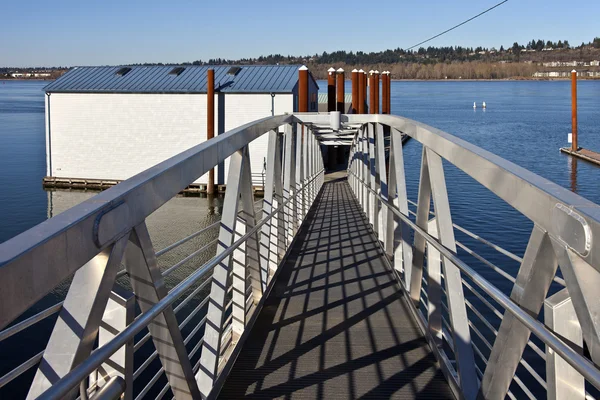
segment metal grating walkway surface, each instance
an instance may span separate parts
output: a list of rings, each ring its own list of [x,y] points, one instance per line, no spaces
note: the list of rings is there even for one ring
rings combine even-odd
[[[375,398],[453,398],[451,391],[397,286],[395,279],[383,260],[383,254],[345,178],[325,184],[306,220],[267,300],[219,396],[225,399],[249,398],[324,399]]]

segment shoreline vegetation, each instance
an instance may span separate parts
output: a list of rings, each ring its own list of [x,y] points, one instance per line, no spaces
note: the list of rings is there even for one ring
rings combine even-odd
[[[234,65],[239,66],[250,65],[301,64],[306,65],[316,79],[327,79],[329,68],[337,69],[342,68],[349,80],[352,69],[362,69],[367,72],[372,70],[389,71],[392,80],[436,80],[560,80],[569,78],[571,70],[577,69],[579,79],[600,79],[600,36],[587,43],[582,43],[578,46],[571,46],[567,40],[554,42],[550,40],[532,40],[525,45],[516,42],[510,47],[491,48],[454,46],[442,47],[422,47],[417,50],[390,49],[378,52],[346,51],[324,52],[320,54],[300,56],[273,54],[256,58],[244,58],[233,60],[220,58],[179,63],[146,63],[129,65]],[[18,68],[0,67],[0,79],[13,79],[57,78],[70,69],[69,67],[35,68]]]

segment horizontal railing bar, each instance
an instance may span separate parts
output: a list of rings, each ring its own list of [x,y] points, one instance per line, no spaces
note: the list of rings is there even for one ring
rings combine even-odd
[[[196,315],[208,302],[210,298],[210,296],[208,296],[200,302],[196,307],[184,320],[179,326],[180,330],[184,328]]]
[[[170,387],[170,385],[168,381],[165,386],[163,388],[159,393],[155,399],[156,400],[161,400],[165,394],[166,394]]]
[[[39,363],[43,356],[44,352],[45,351],[41,351],[41,352],[32,357],[0,378],[0,388],[1,388],[34,366]]]
[[[362,185],[366,187],[367,191],[371,192],[399,218],[428,242],[432,244],[441,254],[454,264],[467,276],[501,306],[512,314],[543,342],[550,347],[570,365],[588,380],[595,388],[600,388],[600,373],[592,363],[576,352],[538,321],[534,319],[500,290],[494,286],[469,266],[461,260],[450,250],[439,242],[425,230],[417,225],[386,199],[374,191],[357,177]],[[349,171],[352,175],[356,176],[353,172]]]
[[[202,318],[202,319],[187,336],[184,341],[185,346],[186,345],[190,342],[193,337],[206,322],[207,318],[207,316],[206,316]]]
[[[212,229],[219,227],[221,221],[219,220],[196,232],[168,246],[161,250],[156,252],[156,257],[159,257],[168,252],[196,237]]]
[[[219,226],[221,221],[219,220],[192,234],[168,246],[161,250],[156,252],[156,257],[159,257],[164,254],[168,252],[194,238],[206,232]],[[263,202],[262,198],[261,200],[254,202],[254,206],[258,205]]]
[[[495,315],[501,319],[503,319],[502,313],[495,307],[485,299],[482,295],[463,279],[462,278],[462,282],[470,291],[472,293],[490,309]],[[535,343],[530,340],[529,339],[528,344],[542,359],[546,360],[545,352],[540,349]],[[498,331],[492,330],[496,336]]]
[[[190,360],[200,348],[202,345],[204,341],[204,337],[202,337],[190,352],[188,357],[189,357]],[[196,372],[195,370],[194,372]]]
[[[106,344],[95,351],[83,362],[56,382],[38,398],[42,400],[49,399],[60,399],[68,393],[107,359],[130,340],[141,330],[151,323],[154,319],[202,278],[223,260],[233,254],[236,249],[286,206],[294,198],[290,198],[277,207],[272,213],[261,220],[251,229],[224,251],[203,266],[196,270],[171,290],[166,296],[144,313],[137,317],[133,322]],[[322,169],[304,183],[298,190],[302,190],[320,175],[324,170]]]
[[[471,249],[465,245],[458,241],[455,241],[456,245],[465,251],[470,255],[474,257],[499,274],[510,281],[514,284],[516,280],[515,278],[506,272],[475,252]]]
[[[145,335],[145,336],[136,343],[135,342],[134,349],[134,353],[146,342],[150,339],[151,336],[149,332]]]
[[[472,232],[462,227],[455,223],[453,223],[453,227],[474,239],[488,246],[497,251],[518,262],[522,263],[523,259],[515,254],[507,250]],[[407,198],[408,203],[416,207],[417,203]],[[429,215],[435,216],[435,213],[433,211],[429,211]],[[409,211],[414,215],[416,216],[415,212]]]
[[[144,397],[152,387],[158,380],[160,377],[164,372],[164,367],[161,366],[161,367],[158,371],[138,395],[135,399],[136,400],[140,400],[144,398]]]
[[[206,279],[208,280],[203,281],[196,289],[174,308],[174,313],[178,313],[185,305],[210,283],[210,279]]]
[[[214,245],[218,242],[218,237],[205,245],[199,249],[193,252],[163,272],[162,273],[163,277],[166,277],[199,254],[203,253],[205,251],[210,247]]]
[[[0,342],[1,342],[17,333],[54,314],[60,310],[64,302],[60,302],[24,320],[19,323],[0,332]]]

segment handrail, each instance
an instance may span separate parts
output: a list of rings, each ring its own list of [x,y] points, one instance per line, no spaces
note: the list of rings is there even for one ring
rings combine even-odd
[[[0,329],[4,327],[111,243],[98,243],[97,237],[90,235],[105,213],[120,205],[144,198],[143,202],[138,201],[135,208],[129,208],[126,218],[121,220],[124,230],[131,229],[144,221],[146,217],[216,165],[223,161],[237,150],[267,132],[291,121],[290,115],[265,118],[239,127],[189,149],[109,189],[5,242],[0,244],[0,279],[5,287],[0,292]],[[45,260],[46,268],[40,271],[33,259]],[[53,271],[46,276],[40,275],[45,271]],[[160,196],[149,194],[154,194],[160,187]],[[79,251],[73,252],[73,247]]]
[[[413,222],[396,207],[361,181],[360,181],[366,188],[370,192],[376,195],[382,203],[388,207],[395,215],[416,232],[425,237],[426,241],[434,247],[445,257],[455,265],[467,276],[493,299],[512,314],[527,327],[547,345],[551,348],[595,386],[600,388],[600,371],[589,361],[570,347],[538,321],[534,319],[518,305],[474,270],[455,255],[455,253],[443,245],[426,231]],[[355,176],[352,172],[348,172]]]
[[[64,381],[74,373],[94,361],[93,369],[100,367],[117,350],[125,346],[125,360],[113,361],[101,368],[122,367],[117,374],[125,379],[129,399],[133,382],[158,356],[163,364],[168,360],[169,367],[155,375],[166,374],[169,384],[178,383],[183,374],[188,385],[185,389],[194,397],[217,390],[219,384],[199,375],[219,366],[206,360],[194,380],[190,358],[201,349],[203,355],[215,347],[231,363],[228,353],[242,345],[232,337],[252,325],[252,316],[261,308],[263,292],[271,287],[272,273],[284,256],[323,183],[324,171],[317,140],[310,128],[301,130],[290,114],[255,121],[181,153],[0,245],[0,276],[3,285],[0,296],[11,301],[0,304],[0,327],[5,326],[67,276],[76,272],[65,300],[0,332],[0,338],[7,338],[60,311],[59,323],[67,313],[86,329],[101,329],[100,347],[74,369],[70,369],[68,356],[91,350],[91,345],[72,337],[71,325],[56,323],[46,350],[4,375],[0,380],[6,383],[37,364],[41,358],[52,367],[59,378],[57,384],[49,385],[39,368],[28,396],[51,397],[54,392],[58,399],[65,394],[61,388],[71,391],[81,383],[86,387],[87,374],[77,381]],[[199,177],[228,157],[230,162],[221,221],[215,222],[155,253],[144,221],[148,216]],[[264,185],[264,198],[257,202],[253,201],[252,178],[248,144],[267,132],[269,139],[268,159]],[[218,226],[219,238],[206,242],[161,272],[158,268],[158,257]],[[217,244],[217,255],[177,284],[167,292],[161,279]],[[127,276],[138,300],[142,313],[134,319],[132,297],[117,287],[108,295],[115,280],[115,271],[124,258],[126,268],[116,272],[117,278]],[[156,352],[135,371],[119,364],[133,358],[136,351],[152,337]],[[26,282],[33,280],[31,266],[44,253],[45,272],[50,276],[33,287]],[[210,308],[222,301],[221,309],[233,314],[243,308],[247,322],[224,315],[219,323]],[[216,272],[211,279],[206,279],[217,264],[233,270],[233,280],[222,281]],[[218,330],[219,339],[216,344],[207,331],[199,341],[196,334],[204,327]],[[185,306],[208,286],[209,294],[192,307]],[[182,333],[205,308],[209,309],[183,338]],[[150,332],[134,344],[134,335],[147,326]],[[111,316],[102,316],[108,296],[112,300]],[[16,280],[27,289],[17,293],[12,284]],[[57,350],[61,353],[61,366],[51,359]],[[255,219],[256,205],[262,205],[261,217]],[[86,283],[85,293],[79,289],[78,280]],[[149,325],[160,315],[164,323]],[[243,282],[234,282],[241,276],[253,277]],[[177,324],[175,313],[180,311],[182,322]],[[114,274],[98,275],[101,268]],[[261,276],[253,276],[254,263]],[[187,344],[193,345],[192,353],[187,355]],[[225,286],[226,301],[219,292]],[[244,290],[231,293],[241,285]],[[185,295],[184,301],[173,307]],[[239,271],[239,264],[247,271]]]
[[[129,341],[140,331],[152,322],[155,318],[180,297],[211,270],[226,258],[232,255],[235,250],[257,232],[266,223],[289,204],[294,199],[290,199],[283,203],[269,215],[260,221],[250,230],[217,256],[194,272],[190,276],[173,288],[171,292],[148,310],[142,314],[131,324],[118,334],[110,341],[92,353],[86,360],[55,383],[37,399],[41,400],[58,399],[65,396],[84,379],[95,370],[106,360]],[[321,175],[322,169],[307,181],[300,190],[304,190],[308,185]]]
[[[514,164],[451,135],[416,121],[389,115],[341,117],[343,122],[362,122],[352,142],[348,171],[350,186],[391,261],[406,294],[414,303],[413,313],[417,319],[457,396],[472,399],[479,397],[513,395],[509,389],[512,382],[517,384],[524,395],[534,395],[517,372],[518,364],[523,366],[550,396],[557,396],[559,386],[584,393],[583,380],[598,388],[600,373],[596,366],[600,361],[600,328],[595,317],[600,311],[596,293],[600,280],[600,242],[596,239],[600,233],[600,206]],[[446,160],[535,223],[525,253],[522,258],[454,223],[452,219],[442,160]],[[417,203],[408,200],[401,135],[407,135],[423,145]],[[521,264],[517,276],[510,275],[500,264],[491,262],[470,247],[456,240],[455,230]],[[488,281],[458,256],[459,248],[514,285],[510,297]],[[528,347],[546,363],[554,363],[556,359],[565,359],[565,372],[553,371],[544,381],[538,368],[522,357]],[[581,335],[590,351],[593,363],[571,346],[583,346],[577,336],[568,336],[568,345],[561,340],[566,334],[562,318],[568,319],[569,335]],[[473,333],[490,340],[491,355],[484,357],[471,339]],[[487,306],[500,320],[500,327],[494,327],[476,307]],[[546,299],[553,281],[564,287],[556,296]],[[474,356],[487,363],[478,381]],[[323,117],[303,116],[301,121],[324,125]],[[546,353],[528,338],[531,333],[547,345]],[[545,314],[546,327],[537,319],[540,307],[550,307]],[[465,296],[463,287],[468,287],[480,302],[471,302]],[[502,314],[491,304],[492,300],[505,310]],[[556,275],[558,263],[564,279]],[[433,199],[435,213],[429,209]],[[473,314],[482,320],[471,321]],[[409,204],[416,206],[416,212],[410,209]],[[571,305],[566,309],[565,296]]]

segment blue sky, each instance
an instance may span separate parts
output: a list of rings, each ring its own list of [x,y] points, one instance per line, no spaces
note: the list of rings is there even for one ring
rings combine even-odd
[[[377,51],[397,47],[406,48],[440,32],[496,4],[500,0],[449,0],[409,1],[390,0],[368,1],[347,0],[342,2],[307,0],[303,2],[259,0],[174,1],[156,0],[134,1],[85,1],[61,0],[54,2],[31,0],[26,2],[6,1],[0,8],[0,66],[108,65],[147,62],[166,62],[175,63],[200,59],[253,57],[274,53],[301,55],[341,50]],[[588,0],[567,2],[555,0],[510,0],[499,8],[429,43],[434,46],[451,45],[498,47],[540,38],[554,41],[567,39],[572,44],[587,42],[600,35],[600,0]]]

